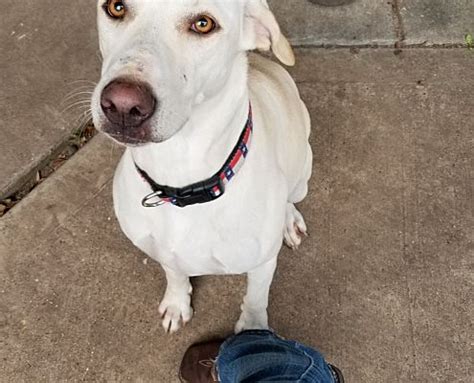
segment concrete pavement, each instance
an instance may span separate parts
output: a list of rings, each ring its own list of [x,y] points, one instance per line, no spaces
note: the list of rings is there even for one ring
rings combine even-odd
[[[452,0],[448,1],[442,0],[400,0],[399,5],[399,18],[404,38],[404,43],[409,45],[416,44],[428,45],[439,44],[463,44],[463,37],[469,33],[474,33],[474,3],[470,0]]]
[[[301,205],[311,236],[297,253],[284,248],[270,299],[271,324],[279,333],[320,348],[330,360],[342,368],[349,383],[412,382],[468,382],[474,373],[472,366],[472,257],[474,253],[472,183],[473,175],[472,98],[474,57],[469,51],[458,49],[410,49],[396,55],[389,49],[298,49],[298,65],[292,72],[311,111],[313,123],[314,174],[308,199]],[[191,342],[229,333],[237,317],[245,283],[241,277],[195,279],[195,316],[191,324],[175,337],[164,336],[157,316],[158,303],[165,286],[160,267],[148,260],[123,237],[113,215],[110,182],[120,151],[100,135],[10,212],[0,222],[0,377],[7,382],[105,381],[174,382],[181,355]]]
[[[397,41],[392,6],[385,0],[357,0],[350,5],[338,7],[328,7],[315,5],[305,0],[293,0],[289,1],[271,0],[269,2],[277,17],[283,30],[290,38],[292,43],[298,45],[341,45],[345,46],[356,45],[382,45],[387,46],[392,45]]]

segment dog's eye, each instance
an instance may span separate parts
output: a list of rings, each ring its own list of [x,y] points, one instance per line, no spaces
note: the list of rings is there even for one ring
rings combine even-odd
[[[105,6],[107,12],[110,17],[116,19],[120,19],[124,17],[127,11],[124,2],[119,0],[108,0]]]
[[[205,35],[210,33],[216,29],[217,27],[217,23],[209,16],[205,15],[201,15],[193,22],[191,26],[191,30],[199,34]]]

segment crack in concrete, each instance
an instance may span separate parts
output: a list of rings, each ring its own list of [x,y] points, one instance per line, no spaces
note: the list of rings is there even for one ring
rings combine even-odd
[[[413,295],[411,290],[409,276],[407,276],[405,281],[406,283],[406,287],[408,296],[409,306],[408,315],[410,335],[410,339],[412,344],[413,350],[412,354],[413,360],[414,376],[417,377],[419,368],[418,369],[417,354],[417,346],[415,332],[415,326],[413,318],[413,308],[414,300]]]
[[[292,47],[296,49],[350,49],[354,50],[361,49],[394,49],[394,44],[383,45],[377,44],[370,44],[348,45],[317,44],[305,44],[299,45],[293,44]],[[466,49],[466,45],[461,43],[437,44],[430,44],[426,42],[415,44],[403,44],[403,49]]]
[[[390,4],[392,8],[392,15],[394,26],[394,30],[397,38],[397,42],[395,44],[395,48],[400,49],[403,45],[403,44],[406,39],[406,35],[404,25],[403,18],[401,14],[400,0],[391,0]]]

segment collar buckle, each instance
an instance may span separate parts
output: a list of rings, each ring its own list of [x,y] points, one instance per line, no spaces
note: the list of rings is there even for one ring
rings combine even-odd
[[[225,186],[220,177],[215,176],[206,181],[197,183],[176,191],[175,197],[173,203],[175,205],[182,208],[192,205],[208,203],[217,199],[223,195],[225,191]]]

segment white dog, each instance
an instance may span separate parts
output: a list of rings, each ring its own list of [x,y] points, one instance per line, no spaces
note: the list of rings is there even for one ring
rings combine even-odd
[[[248,286],[236,330],[268,328],[267,310],[269,290],[283,238],[290,247],[296,248],[306,232],[305,221],[294,205],[305,198],[312,167],[312,153],[308,141],[310,130],[309,115],[290,76],[280,65],[248,51],[272,49],[276,57],[286,65],[294,65],[294,55],[265,0],[99,0],[98,17],[101,50],[104,59],[102,77],[92,99],[93,119],[97,127],[127,148],[115,174],[114,187],[114,206],[122,229],[135,245],[163,266],[168,284],[160,307],[164,328],[173,333],[192,318],[190,277],[215,274],[248,274]]]

